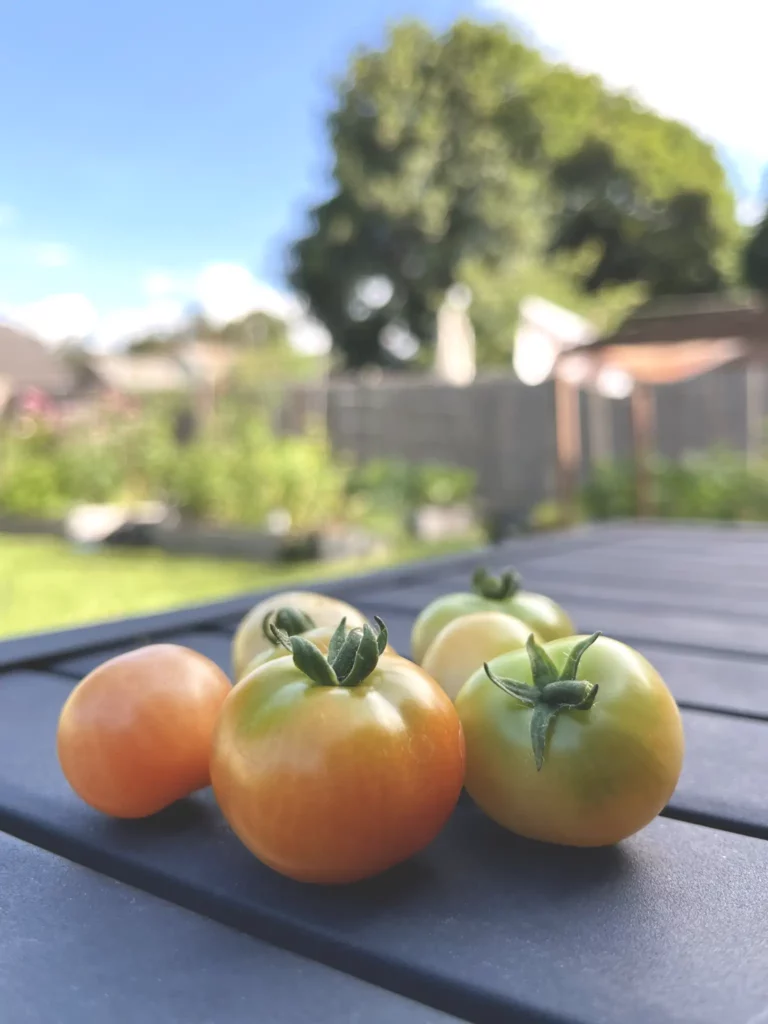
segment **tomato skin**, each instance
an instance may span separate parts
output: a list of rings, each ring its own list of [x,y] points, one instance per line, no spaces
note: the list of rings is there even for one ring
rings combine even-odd
[[[477,804],[498,823],[520,835],[553,843],[577,846],[610,846],[643,828],[663,809],[676,787],[682,767],[684,744],[682,721],[674,699],[656,670],[636,651],[616,641],[601,636],[583,656],[577,677],[599,685],[596,701],[589,711],[561,710],[552,726],[542,769],[537,771],[531,744],[531,709],[501,690],[480,669],[463,687],[455,703],[465,731],[467,750],[466,788]],[[495,675],[531,684],[531,669],[525,650],[496,658],[490,666]],[[545,650],[560,671],[578,638],[568,638],[543,645]]]
[[[72,690],[60,714],[57,735],[57,751],[62,771],[73,790],[93,808],[117,818],[139,818],[149,816],[208,784],[210,749],[215,722],[231,687],[228,677],[211,661],[195,651],[169,644],[148,646],[112,659],[93,670]]]
[[[355,687],[313,685],[286,657],[265,664],[234,688],[222,709],[212,748],[211,779],[221,810],[236,834],[261,862],[297,881],[332,884],[349,883],[378,874],[417,853],[437,835],[455,807],[463,785],[465,749],[459,720],[451,701],[425,673],[402,658],[384,655],[370,677]]]
[[[543,595],[519,590],[513,596],[499,600],[488,598],[472,592],[450,594],[439,598],[429,604],[418,617],[413,628],[411,640],[413,660],[421,664],[428,648],[440,631],[451,622],[462,616],[479,612],[495,611],[510,615],[524,622],[544,641],[548,641],[573,635],[574,626],[566,612],[555,602]]]
[[[244,679],[262,665],[282,657],[291,656],[290,652],[279,644],[259,653],[248,665],[243,672],[242,679]],[[325,655],[328,651],[329,644],[334,631],[334,627],[327,626],[323,627],[317,627],[302,634],[305,638],[309,640]],[[397,652],[388,644],[385,653],[391,656],[397,656]]]
[[[531,633],[531,628],[520,620],[498,611],[472,613],[453,620],[440,631],[428,648],[422,662],[422,667],[445,691],[454,701],[465,682],[485,663],[501,655],[524,647]]]
[[[317,627],[336,627],[342,617],[346,617],[349,628],[361,626],[367,621],[362,613],[347,603],[331,597],[313,592],[295,591],[274,595],[257,604],[243,619],[237,629],[232,646],[232,659],[233,677],[236,682],[243,677],[250,663],[260,654],[271,649],[272,645],[263,632],[263,622],[267,614],[282,607],[291,607],[301,610],[311,617]]]

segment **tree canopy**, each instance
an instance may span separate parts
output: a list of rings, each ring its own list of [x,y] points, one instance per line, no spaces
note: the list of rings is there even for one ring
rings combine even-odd
[[[641,294],[672,294],[716,289],[733,271],[736,232],[733,196],[713,149],[686,127],[652,113],[624,95],[612,94],[598,78],[553,65],[501,27],[462,21],[440,37],[414,21],[394,27],[383,50],[357,53],[341,83],[329,126],[334,155],[334,195],[310,211],[308,232],[292,249],[291,280],[331,332],[337,352],[348,367],[399,362],[397,338],[411,337],[426,351],[434,339],[435,313],[448,286],[460,280],[472,285],[475,295],[473,311],[481,360],[508,359],[515,314],[504,295],[519,295],[520,282],[536,280],[548,298],[584,294],[592,313],[609,317]]]
[[[768,295],[768,213],[757,226],[748,241],[743,253],[742,266],[745,282],[754,289]]]

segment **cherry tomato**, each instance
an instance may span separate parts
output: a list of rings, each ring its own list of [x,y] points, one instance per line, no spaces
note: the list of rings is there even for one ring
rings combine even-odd
[[[453,701],[462,687],[472,674],[486,662],[501,655],[524,647],[531,633],[530,627],[518,619],[497,611],[474,613],[455,619],[442,629],[429,646],[422,662],[423,669],[436,680]]]
[[[413,659],[421,665],[429,646],[444,627],[459,617],[481,611],[495,611],[510,615],[526,623],[542,640],[547,641],[572,635],[575,628],[566,612],[547,596],[520,590],[520,577],[510,570],[497,579],[489,576],[482,568],[473,575],[473,592],[448,594],[433,601],[419,615],[413,627],[411,641]]]
[[[231,688],[226,675],[211,661],[195,651],[169,644],[152,645],[111,659],[94,670],[77,685],[64,704],[58,724],[57,749],[62,771],[75,792],[93,808],[118,818],[141,818],[155,813],[190,793],[209,785],[209,758],[213,731],[219,712]]]
[[[300,635],[314,644],[323,654],[327,653],[335,628],[325,626],[310,628],[305,631],[301,629],[294,631],[290,627],[282,631],[288,636]],[[248,665],[244,671],[242,679],[245,678],[262,665],[277,658],[286,657],[291,654],[290,649],[286,649],[277,639],[271,639],[272,646],[258,654]],[[384,653],[393,656],[397,656],[397,652],[388,643]],[[279,610],[272,621],[276,623],[281,621],[285,623],[285,616],[281,620]]]
[[[242,678],[249,663],[259,654],[270,649],[273,645],[266,632],[265,621],[268,615],[282,608],[291,608],[307,615],[315,627],[328,626],[335,628],[341,618],[346,618],[348,627],[362,626],[366,621],[362,613],[347,603],[331,597],[313,592],[295,591],[275,595],[260,602],[244,617],[237,629],[232,646],[232,658],[233,676],[236,682]]]
[[[212,784],[221,809],[233,830],[262,863],[295,880],[319,883],[348,883],[377,874],[417,853],[437,835],[457,803],[464,777],[464,743],[458,716],[449,698],[420,668],[399,657],[380,656],[386,644],[386,629],[382,627],[377,639],[369,626],[348,633],[340,628],[332,639],[327,658],[301,635],[290,638],[293,657],[275,659],[261,666],[235,687],[224,705],[214,737],[211,764]]]
[[[504,827],[529,838],[573,846],[602,846],[616,843],[647,825],[665,806],[677,785],[682,766],[684,742],[681,718],[676,703],[660,676],[644,657],[627,645],[597,635],[590,637],[570,637],[539,646],[530,640],[527,649],[500,656],[470,678],[455,700],[467,739],[467,790],[481,808]]]

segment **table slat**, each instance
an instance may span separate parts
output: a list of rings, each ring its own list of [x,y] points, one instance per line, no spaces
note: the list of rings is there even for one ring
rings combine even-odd
[[[214,1020],[235,1024],[276,1021],[282,1024],[339,1024],[370,1020],[378,1024],[437,1024],[457,1019],[266,943],[0,833],[0,887],[2,891],[2,928],[0,932],[0,985],[3,1020],[17,1024],[67,1024],[134,1024],[138,1021],[156,1021],[165,1024],[211,1024]]]

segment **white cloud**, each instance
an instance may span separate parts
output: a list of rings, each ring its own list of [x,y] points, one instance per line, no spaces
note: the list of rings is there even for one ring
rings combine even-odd
[[[215,324],[222,325],[242,318],[255,311],[263,312],[280,319],[287,319],[299,312],[300,308],[297,300],[256,279],[246,267],[232,263],[216,263],[205,267],[196,278],[196,297],[206,318]]]
[[[625,5],[608,0],[485,0],[483,6],[508,16],[530,29],[538,43],[569,63],[584,70],[601,74],[612,87],[636,91],[636,95],[665,115],[688,123],[707,137],[764,162],[768,161],[768,134],[765,129],[765,39],[768,32],[768,7],[757,0],[729,0],[728,4],[705,5],[696,0],[647,0],[629,13]]]
[[[295,350],[305,355],[326,355],[331,349],[331,337],[326,327],[314,318],[307,316],[301,316],[288,323],[288,334],[290,343]]]
[[[324,326],[307,314],[302,304],[296,296],[283,292],[255,278],[247,268],[239,264],[218,263],[209,265],[199,273],[196,284],[196,297],[206,318],[214,324],[221,325],[240,319],[255,311],[262,312],[286,322],[289,339],[294,348],[306,354],[324,354],[330,350],[330,336]]]
[[[8,308],[5,312],[6,319],[51,344],[59,343],[71,338],[80,338],[90,335],[95,328],[98,321],[98,314],[95,307],[86,296],[78,293],[67,293],[48,296],[38,301],[15,307]]]
[[[177,280],[172,275],[165,271],[155,271],[148,274],[144,281],[144,290],[149,297],[154,298],[164,297],[173,294],[178,291],[179,286]]]
[[[182,326],[185,316],[184,302],[166,298],[157,300],[147,305],[114,310],[99,318],[92,332],[94,346],[103,350],[112,350],[123,346],[131,341],[153,333],[159,334],[170,333]]]
[[[67,267],[73,262],[75,256],[73,248],[61,243],[52,242],[38,243],[32,247],[33,258],[40,267],[53,269]]]
[[[737,216],[740,223],[747,226],[753,226],[759,223],[765,215],[766,211],[766,205],[764,201],[754,198],[745,198],[738,203],[737,210]]]

